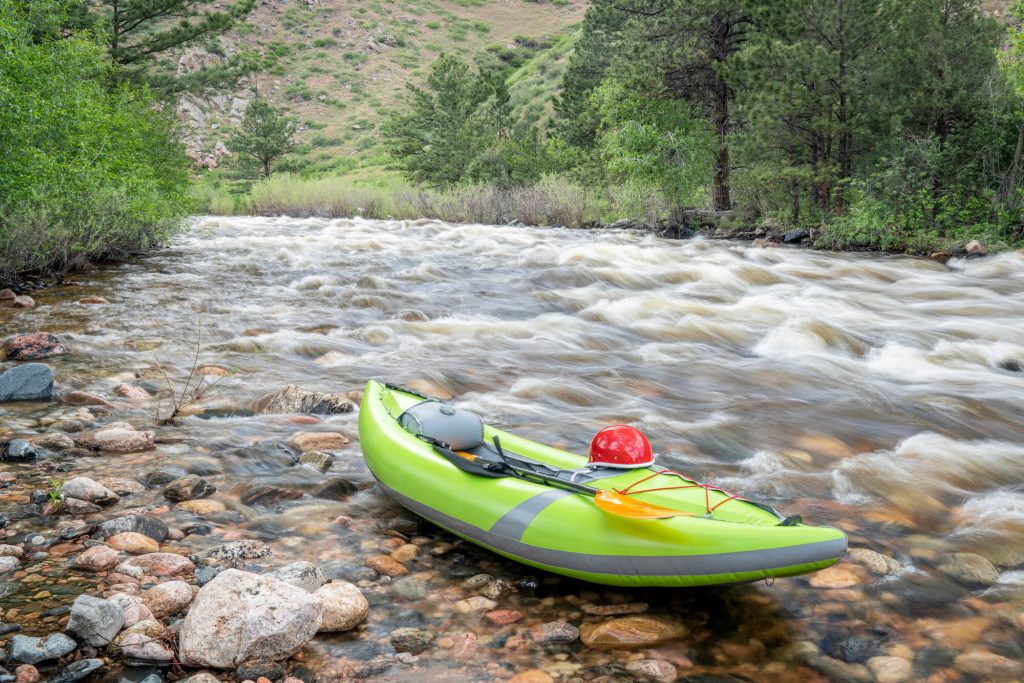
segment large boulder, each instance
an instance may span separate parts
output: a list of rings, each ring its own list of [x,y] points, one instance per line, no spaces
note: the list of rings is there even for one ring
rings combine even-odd
[[[121,607],[111,601],[84,594],[77,597],[72,605],[69,620],[65,630],[86,643],[95,647],[103,647],[110,643],[121,629],[124,623],[124,615]]]
[[[13,401],[48,401],[53,399],[53,390],[54,376],[50,367],[40,363],[29,363],[12,368],[0,375],[0,402]]]
[[[322,625],[323,603],[320,599],[302,589],[275,579],[229,568],[200,589],[181,628],[179,636],[179,658],[186,666],[233,669],[248,659],[282,660],[294,654],[313,638]]]
[[[67,353],[57,336],[46,332],[37,332],[12,337],[6,340],[2,346],[8,360],[39,360]]]
[[[289,414],[296,413],[319,414],[336,414],[352,412],[355,406],[345,394],[335,393],[323,393],[308,391],[296,385],[289,385],[280,391],[264,396],[255,403],[253,412],[268,414]]]

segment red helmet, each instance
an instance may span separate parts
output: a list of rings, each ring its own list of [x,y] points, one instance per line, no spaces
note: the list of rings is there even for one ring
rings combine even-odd
[[[616,425],[602,429],[598,432],[592,441],[589,453],[589,463],[609,467],[627,469],[646,467],[655,463],[652,448],[648,440],[641,431],[633,427],[625,425]]]

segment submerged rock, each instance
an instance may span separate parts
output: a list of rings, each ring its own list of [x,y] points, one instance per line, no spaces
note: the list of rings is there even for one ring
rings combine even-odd
[[[154,540],[146,535],[135,532],[123,532],[113,536],[108,539],[108,544],[113,548],[132,554],[139,555],[159,552],[159,544]]]
[[[256,559],[269,556],[273,552],[264,542],[253,540],[243,540],[225,543],[193,556],[198,561],[222,562],[228,564],[235,564],[247,559]]]
[[[140,431],[127,423],[117,422],[108,425],[90,434],[84,435],[79,442],[108,452],[129,453],[155,449],[155,433],[151,431]]]
[[[390,635],[389,639],[394,649],[398,652],[406,652],[414,654],[418,654],[423,652],[431,646],[437,638],[437,634],[432,631],[412,628],[408,627],[404,627],[395,630]]]
[[[11,337],[6,340],[2,346],[8,360],[41,360],[66,353],[66,349],[55,334],[44,332],[38,332]]]
[[[143,534],[160,543],[167,539],[168,529],[165,524],[156,518],[139,515],[124,515],[104,522],[98,525],[95,536],[102,540],[123,532],[135,532]]]
[[[121,629],[124,623],[124,614],[118,605],[110,601],[83,594],[78,596],[72,605],[66,631],[78,637],[86,643],[95,647],[104,647],[109,644]]]
[[[260,506],[268,507],[274,505],[284,502],[298,499],[303,497],[303,492],[272,485],[256,485],[245,492],[241,497],[241,502],[245,505],[253,507]]]
[[[99,659],[82,659],[67,666],[54,676],[48,679],[47,683],[70,683],[82,679],[96,671],[103,666],[103,660]]]
[[[206,666],[222,669],[233,669],[243,662],[253,658],[279,660],[289,657],[314,637],[322,624],[323,604],[320,599],[301,589],[278,580],[228,568],[200,589],[181,628],[179,653],[183,663],[190,666]]]
[[[289,445],[302,452],[313,451],[334,451],[344,449],[352,441],[346,436],[338,432],[298,432],[289,439]]]
[[[686,632],[683,626],[648,617],[634,616],[620,618],[597,624],[583,624],[580,628],[581,639],[584,644],[594,649],[622,649],[652,646],[682,637]]]
[[[672,683],[677,679],[678,675],[676,667],[668,661],[657,659],[645,659],[632,662],[626,665],[626,669],[635,676],[637,680],[644,681],[651,681],[657,683]]]
[[[216,487],[205,480],[195,475],[186,475],[170,482],[165,488],[163,492],[164,497],[175,502],[179,502],[206,497],[217,491]]]
[[[99,483],[87,477],[78,476],[65,481],[62,488],[62,493],[69,497],[100,505],[109,505],[117,502],[121,499],[117,494]]]
[[[60,432],[51,432],[32,439],[32,444],[37,447],[58,452],[65,451],[74,448],[75,444],[73,440],[65,434]]]
[[[536,626],[532,629],[531,633],[535,641],[542,644],[555,643],[564,643],[576,641],[580,636],[580,629],[573,625],[566,622],[555,621],[543,623]]]
[[[194,570],[194,564],[186,557],[172,553],[157,552],[136,556],[126,562],[126,564],[140,568],[148,575],[160,577],[169,576],[185,576],[191,574]]]
[[[319,414],[339,414],[352,412],[355,406],[344,394],[336,393],[320,393],[306,390],[296,385],[289,385],[275,393],[266,395],[257,401],[253,408],[254,412],[260,414],[283,414],[296,413]]]
[[[847,556],[851,561],[864,567],[873,573],[883,575],[889,575],[894,574],[900,571],[901,565],[899,561],[875,551],[865,548],[852,548],[848,551]]]
[[[38,453],[28,441],[20,439],[16,439],[9,442],[0,442],[0,460],[21,461],[33,460],[38,457]]]
[[[991,561],[984,557],[973,553],[956,553],[945,563],[940,566],[939,570],[957,580],[967,584],[989,586],[998,582],[1000,572]]]
[[[321,472],[325,472],[330,469],[334,462],[333,458],[330,454],[317,451],[306,451],[301,454],[298,463],[308,465]]]

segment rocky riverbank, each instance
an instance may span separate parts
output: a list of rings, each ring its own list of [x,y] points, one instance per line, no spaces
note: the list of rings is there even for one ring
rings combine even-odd
[[[343,319],[362,343],[393,355],[395,329],[446,330],[462,324],[369,274],[360,276],[350,309],[327,318],[337,305],[321,275],[287,273],[279,299],[264,294],[225,305],[197,302],[194,282],[232,282],[239,272],[270,280],[262,260],[224,275],[217,260],[202,280],[178,273],[171,259],[149,267],[160,274],[155,303],[121,269],[103,283],[33,292],[35,308],[1,308],[3,358],[0,376],[0,683],[37,681],[305,683],[340,680],[618,683],[624,681],[826,681],[968,683],[1024,678],[1024,560],[1012,535],[987,543],[1005,527],[993,524],[963,541],[972,510],[941,485],[1011,487],[1017,460],[1012,449],[962,451],[931,464],[913,475],[920,486],[881,500],[837,498],[817,483],[839,469],[860,483],[874,476],[859,457],[884,446],[847,436],[825,436],[789,423],[771,469],[785,512],[846,529],[853,549],[843,563],[819,574],[762,585],[685,591],[611,589],[552,576],[502,559],[422,522],[377,493],[360,455],[355,422],[361,397],[355,378],[379,372],[331,337]],[[571,329],[573,347],[620,348],[617,339],[562,323],[541,334],[533,321],[519,333],[472,340],[491,358],[522,337],[547,345],[555,330]],[[564,426],[528,413],[539,391],[526,381],[503,393],[524,426],[557,442]],[[440,381],[424,364],[395,378],[437,396],[467,391],[465,383]],[[208,317],[202,354],[193,357],[192,334],[161,314],[175,306]],[[671,398],[658,383],[642,377],[624,385],[600,375],[626,396],[651,396],[650,415]],[[742,430],[716,423],[710,450],[733,453]],[[565,408],[586,403],[598,382],[570,388],[560,379]],[[590,288],[593,280],[569,253],[567,270],[547,273]],[[480,409],[494,411],[492,368],[476,381]],[[752,282],[784,277],[746,258],[736,266]],[[760,426],[757,442],[769,441],[771,421],[754,401],[744,408]],[[353,364],[350,381],[315,381],[341,362]],[[715,253],[714,281],[729,286],[727,254]],[[417,257],[407,267],[425,282],[444,282]],[[211,389],[183,402],[187,380]],[[1019,376],[1000,356],[989,372]],[[958,444],[946,438],[925,450],[945,452]],[[671,421],[658,415],[658,433],[674,435]],[[621,276],[634,298],[636,270]],[[408,369],[400,357],[387,356],[385,367]],[[624,321],[625,311],[605,305],[605,315]],[[914,453],[885,456],[913,465]],[[603,265],[594,271],[607,280],[617,276]],[[568,352],[553,346],[552,366]],[[697,439],[698,427],[689,422],[685,437]],[[384,230],[365,243],[393,239]],[[586,371],[587,362],[571,358],[571,367]]]

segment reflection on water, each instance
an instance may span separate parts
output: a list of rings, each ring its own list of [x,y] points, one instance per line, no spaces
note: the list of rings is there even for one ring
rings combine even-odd
[[[689,672],[782,681],[863,676],[868,658],[889,653],[913,660],[914,676],[959,675],[953,656],[980,643],[1001,656],[1020,660],[1024,554],[1024,253],[940,265],[923,259],[823,253],[701,241],[675,242],[637,234],[415,222],[220,218],[199,220],[190,236],[152,258],[82,276],[83,286],[41,293],[37,310],[4,313],[4,334],[45,329],[63,334],[73,352],[52,362],[63,390],[82,389],[113,399],[113,386],[128,381],[163,390],[161,363],[179,379],[187,373],[200,329],[203,362],[230,368],[205,414],[159,430],[156,453],[88,457],[65,463],[88,476],[136,476],[159,467],[179,467],[210,479],[226,507],[180,543],[196,550],[238,537],[266,539],[276,551],[266,566],[315,557],[331,575],[359,579],[362,559],[390,541],[378,523],[400,511],[374,491],[356,445],[342,452],[327,477],[343,477],[363,487],[353,498],[312,497],[253,507],[240,502],[246,491],[263,484],[314,494],[326,476],[294,463],[284,442],[298,429],[355,432],[355,415],[329,417],[322,425],[296,426],[283,416],[251,416],[252,400],[291,383],[318,390],[355,391],[369,378],[429,381],[496,425],[581,452],[597,428],[628,421],[648,432],[661,462],[851,534],[851,546],[877,550],[900,561],[902,572],[882,578],[852,563],[852,583],[830,590],[797,578],[765,586],[710,590],[612,591],[536,573],[472,548],[430,528],[412,538],[423,550],[405,579],[367,584],[372,616],[361,634],[316,639],[297,659],[325,679],[390,652],[386,634],[401,624],[478,635],[474,654],[438,651],[414,665],[419,679],[493,679],[536,665],[567,677],[625,676],[628,655],[587,652],[578,644],[529,649],[504,629],[451,613],[450,602],[474,594],[461,580],[484,571],[519,586],[498,602],[528,615],[522,624],[581,618],[584,603],[649,602],[652,614],[670,617],[688,628],[687,638],[654,654]],[[35,587],[0,585],[0,605],[18,619],[69,600],[83,579],[45,561],[38,569],[53,597],[32,602]],[[44,422],[82,409],[50,405],[19,405],[0,408],[0,435],[45,432]],[[967,587],[938,569],[955,552],[980,553],[1000,566],[997,584]],[[152,426],[155,407],[121,403],[117,417]],[[160,502],[154,491],[122,501],[121,508]],[[108,306],[79,306],[77,298],[96,294],[111,300]],[[183,528],[198,521],[182,510],[165,517]],[[20,481],[42,486],[46,476],[19,472]],[[333,523],[340,514],[353,518],[347,528]]]

